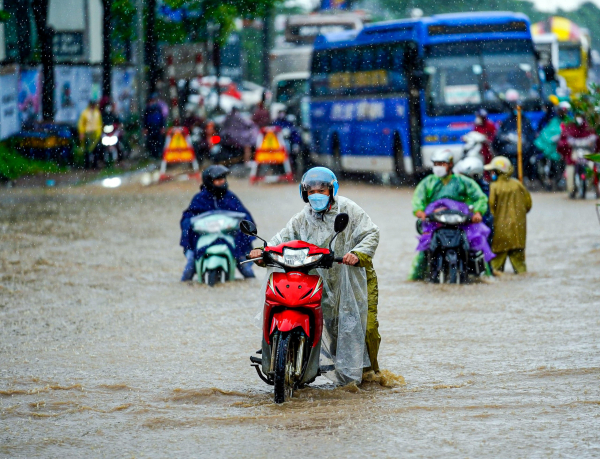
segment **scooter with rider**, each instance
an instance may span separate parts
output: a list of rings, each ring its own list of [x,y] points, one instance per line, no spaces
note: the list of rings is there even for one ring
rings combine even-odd
[[[300,194],[306,206],[262,248],[254,249],[248,257],[269,265],[276,264],[287,273],[269,273],[267,277],[266,296],[263,311],[263,345],[261,349],[262,358],[253,357],[253,362],[261,367],[267,382],[276,384],[275,401],[286,401],[294,388],[308,383],[319,373],[337,384],[360,383],[364,373],[380,372],[377,357],[380,341],[377,318],[378,286],[372,259],[379,242],[379,230],[363,209],[349,199],[338,195],[338,182],[332,171],[322,167],[310,169],[303,177],[300,186]],[[287,375],[287,391],[278,391],[278,375],[275,363],[287,358],[281,353],[290,349],[304,349],[302,358],[309,358],[317,340],[320,344],[319,361],[296,362],[299,376]],[[284,321],[277,315],[278,305],[297,310],[295,322]],[[309,307],[323,316],[303,318],[305,300],[313,305]],[[296,344],[278,345],[279,351],[274,351],[273,340],[288,340],[291,332]],[[339,214],[347,214],[347,227],[341,232],[343,226]],[[311,320],[315,320],[315,335],[309,335]],[[338,259],[330,267],[329,260],[333,253]],[[311,370],[308,377],[304,372],[305,365]],[[293,365],[288,360],[290,373]]]

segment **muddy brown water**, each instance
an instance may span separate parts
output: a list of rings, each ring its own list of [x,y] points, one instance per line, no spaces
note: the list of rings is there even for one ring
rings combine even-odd
[[[261,280],[232,282],[212,289],[197,284],[183,285],[178,280],[184,259],[178,244],[180,215],[198,186],[192,183],[172,183],[148,189],[133,185],[107,191],[92,185],[68,189],[0,190],[0,456],[13,457],[191,457],[321,456],[326,457],[598,457],[600,453],[600,229],[592,201],[569,201],[562,195],[536,193],[529,220],[528,275],[507,274],[490,282],[454,287],[405,282],[415,246],[414,221],[410,213],[411,191],[342,183],[341,192],[364,207],[381,229],[381,242],[375,262],[380,284],[380,362],[389,380],[402,376],[407,384],[366,383],[358,387],[334,388],[326,384],[302,390],[289,404],[274,406],[270,388],[261,382],[249,364],[248,356],[259,347],[260,331],[253,326]],[[271,237],[302,206],[296,186],[251,186],[233,179],[232,185],[256,217],[260,234]]]

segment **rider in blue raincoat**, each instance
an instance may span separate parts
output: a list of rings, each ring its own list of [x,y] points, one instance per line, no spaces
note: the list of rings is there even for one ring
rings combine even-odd
[[[191,218],[209,211],[220,210],[225,210],[245,213],[247,220],[253,221],[252,216],[235,194],[228,190],[227,175],[230,171],[227,167],[220,165],[213,165],[204,170],[202,176],[203,182],[199,193],[195,195],[187,209],[183,212],[180,224],[182,233],[180,242],[187,260],[181,280],[186,281],[192,279],[195,273],[194,259],[204,254],[195,252],[199,236],[191,227]],[[244,235],[241,231],[236,234],[233,256],[238,260],[238,268],[245,278],[250,278],[254,277],[251,265],[247,264],[240,265],[239,262],[246,260],[246,255],[252,249],[251,242],[254,238]]]

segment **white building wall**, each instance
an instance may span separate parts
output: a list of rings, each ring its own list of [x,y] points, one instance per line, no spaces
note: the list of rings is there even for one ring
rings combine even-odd
[[[102,35],[103,15],[101,0],[88,0],[88,12],[87,17],[88,21],[89,53],[89,63],[97,63],[102,62],[103,52],[103,39]]]
[[[103,14],[101,0],[50,0],[49,5],[48,25],[54,28],[56,32],[83,32],[84,36],[84,56],[76,60],[79,61],[94,63],[101,63],[103,51],[102,28]]]
[[[52,27],[57,31],[81,31],[85,30],[85,25],[84,0],[50,0],[49,4],[48,25]]]

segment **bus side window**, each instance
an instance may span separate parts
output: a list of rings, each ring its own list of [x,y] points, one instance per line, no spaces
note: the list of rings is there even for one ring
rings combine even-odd
[[[390,47],[390,58],[388,74],[389,83],[390,90],[393,92],[403,92],[408,90],[406,75],[406,60],[405,56],[406,52],[404,45],[394,45]]]
[[[372,46],[368,46],[360,49],[360,62],[358,70],[363,71],[368,71],[373,70],[374,66],[375,59],[375,55],[374,50]]]
[[[349,66],[351,49],[345,49],[335,51],[331,57],[331,73],[329,77],[329,90],[330,94],[345,95],[349,93],[352,83],[351,75],[349,72]]]
[[[312,95],[317,96],[322,96],[328,94],[328,75],[331,71],[331,53],[328,51],[319,51],[314,54],[312,66]]]

